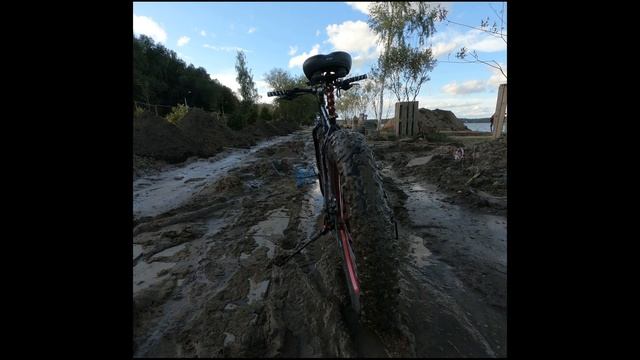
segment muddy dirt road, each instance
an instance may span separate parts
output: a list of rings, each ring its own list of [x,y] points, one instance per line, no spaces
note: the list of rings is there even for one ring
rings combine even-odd
[[[318,229],[321,222],[322,195],[314,177],[296,179],[296,173],[308,173],[315,165],[310,133],[309,129],[287,136],[273,139],[249,150],[238,150],[168,169],[155,175],[138,179],[134,185],[133,274],[134,310],[134,357],[164,356],[233,357],[237,356],[332,357],[372,356],[506,356],[506,218],[474,211],[446,202],[445,196],[419,178],[399,177],[390,163],[378,162],[398,221],[403,252],[401,311],[410,340],[410,348],[397,348],[392,342],[361,326],[350,310],[335,239],[327,235],[312,244],[282,267],[271,266],[271,260],[292,250]]]

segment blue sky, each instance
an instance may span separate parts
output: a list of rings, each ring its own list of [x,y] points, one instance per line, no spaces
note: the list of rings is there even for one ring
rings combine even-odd
[[[133,6],[133,34],[145,34],[177,53],[184,61],[206,69],[210,75],[237,92],[235,65],[236,49],[243,49],[263,102],[272,102],[265,94],[270,89],[263,79],[264,74],[277,67],[287,70],[293,74],[302,74],[302,62],[308,57],[317,53],[324,54],[337,50],[348,51],[353,57],[352,76],[366,73],[375,62],[379,50],[374,33],[366,26],[368,3],[328,2],[200,2],[188,3],[158,2],[135,2]],[[476,50],[481,59],[492,60],[500,63],[506,74],[506,43],[499,37],[458,24],[443,22],[436,26],[437,32],[430,41],[439,63],[430,74],[431,80],[424,85],[417,99],[420,107],[451,110],[459,117],[489,117],[495,109],[498,84],[507,82],[500,72],[482,64],[445,63],[441,61],[460,61],[453,56],[456,49],[463,45]],[[506,21],[506,3],[473,2],[461,3],[442,3],[449,11],[448,20],[478,28],[482,18],[490,17],[500,22],[493,11],[501,11],[504,3]],[[385,115],[392,116],[393,95],[386,90],[385,95]]]

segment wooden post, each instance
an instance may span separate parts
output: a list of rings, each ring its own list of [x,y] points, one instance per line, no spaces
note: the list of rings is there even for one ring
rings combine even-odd
[[[418,101],[412,101],[410,102],[397,102],[395,105],[395,114],[394,118],[395,124],[395,132],[396,136],[401,137],[414,136],[417,131],[416,116],[418,112]]]
[[[395,126],[395,134],[399,139],[402,135],[402,129],[403,127],[401,111],[402,113],[402,103],[399,102],[395,104],[395,112],[394,116]]]
[[[494,121],[493,138],[496,139],[500,137],[502,133],[503,129],[505,115],[507,104],[507,84],[501,84],[499,87],[497,101],[495,116]]]

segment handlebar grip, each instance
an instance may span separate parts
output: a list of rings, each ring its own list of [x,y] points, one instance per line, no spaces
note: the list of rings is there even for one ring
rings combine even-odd
[[[367,78],[367,76],[365,73],[364,75],[356,76],[348,79],[344,81],[346,84],[357,81],[362,80]]]
[[[268,97],[277,96],[285,96],[289,93],[288,92],[287,90],[278,90],[276,91],[268,92],[267,95]]]

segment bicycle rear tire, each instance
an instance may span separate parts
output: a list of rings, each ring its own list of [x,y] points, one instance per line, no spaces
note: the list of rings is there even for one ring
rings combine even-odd
[[[344,226],[351,238],[351,253],[341,247],[342,261],[352,306],[360,314],[363,321],[381,326],[390,325],[397,315],[397,299],[399,291],[398,276],[399,263],[397,235],[392,211],[382,185],[382,180],[376,168],[373,154],[367,145],[364,135],[352,131],[338,130],[330,136],[327,148],[327,164],[329,175],[334,177],[333,184],[339,184],[336,189],[331,189],[337,201],[337,212],[339,217],[344,214]],[[359,293],[350,279],[348,257],[355,257],[354,267],[357,273]],[[339,243],[342,239],[339,227],[336,233]]]

